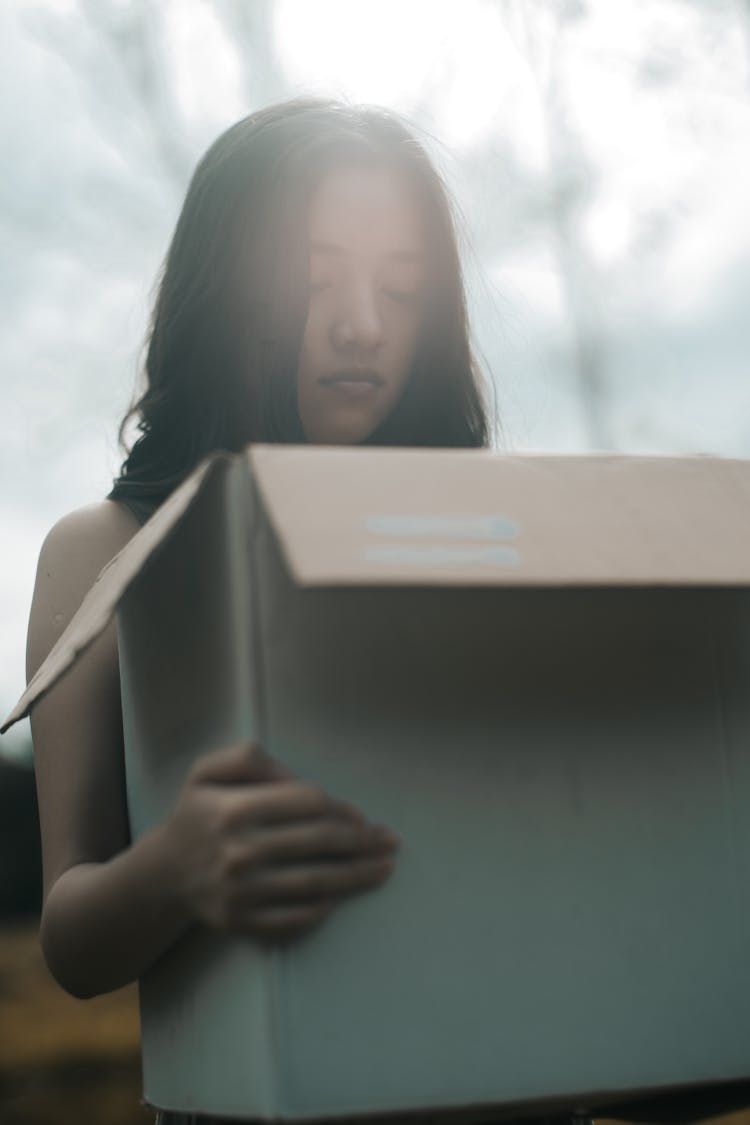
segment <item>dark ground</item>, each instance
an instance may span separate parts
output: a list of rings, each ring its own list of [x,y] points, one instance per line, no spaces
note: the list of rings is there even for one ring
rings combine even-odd
[[[0,1122],[4,1125],[123,1125],[152,1125],[154,1114],[138,1104],[141,1089],[137,992],[134,986],[88,1001],[76,1001],[61,990],[51,978],[39,949],[37,920],[7,924],[0,931]]]

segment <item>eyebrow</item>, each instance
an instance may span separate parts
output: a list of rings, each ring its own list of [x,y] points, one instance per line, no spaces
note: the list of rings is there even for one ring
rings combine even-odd
[[[312,253],[326,254],[334,256],[345,256],[347,252],[346,248],[338,244],[327,241],[313,240],[310,244],[310,249]],[[407,263],[422,263],[424,260],[424,255],[417,251],[407,250],[399,250],[388,254],[389,260]]]

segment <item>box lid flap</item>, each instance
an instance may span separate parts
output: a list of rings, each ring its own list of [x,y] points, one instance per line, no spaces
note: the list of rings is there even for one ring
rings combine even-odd
[[[295,580],[302,585],[436,584],[441,585],[750,585],[750,461],[702,456],[683,457],[616,455],[508,455],[476,450],[253,446],[248,454],[261,494]]]
[[[226,455],[218,454],[204,461],[187,480],[182,483],[114,558],[102,570],[72,619],[30,681],[25,691],[0,728],[3,734],[11,725],[26,715],[31,707],[75,661],[104,629],[113,614],[121,597],[152,555],[182,517],[219,463],[228,461]]]

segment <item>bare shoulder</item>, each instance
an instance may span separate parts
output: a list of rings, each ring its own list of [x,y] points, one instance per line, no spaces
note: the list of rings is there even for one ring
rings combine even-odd
[[[64,567],[82,565],[87,568],[98,565],[99,570],[126,544],[139,528],[138,520],[122,505],[108,499],[76,509],[59,519],[49,531],[43,543],[40,556],[49,566]]]
[[[30,617],[27,653],[27,674],[31,676],[67,625],[102,569],[127,543],[139,529],[138,521],[124,506],[108,499],[72,511],[57,521],[46,535],[40,551]]]

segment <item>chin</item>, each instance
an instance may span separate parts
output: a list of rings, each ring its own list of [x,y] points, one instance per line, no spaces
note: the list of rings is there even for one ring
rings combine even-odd
[[[314,444],[327,445],[358,445],[364,443],[374,430],[361,431],[359,430],[346,433],[338,432],[332,433],[316,438],[310,439]]]
[[[311,427],[309,432],[304,426],[308,440],[313,444],[328,445],[358,445],[367,440],[377,429],[377,424],[355,424],[345,425],[335,425]]]

